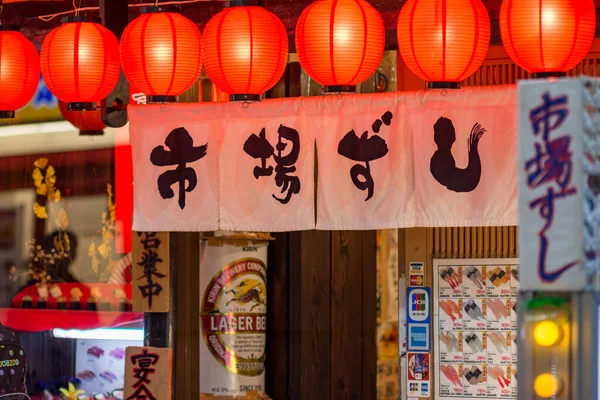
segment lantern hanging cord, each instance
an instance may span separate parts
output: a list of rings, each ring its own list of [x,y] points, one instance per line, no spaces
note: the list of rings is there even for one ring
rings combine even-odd
[[[75,16],[79,16],[79,13],[81,9],[81,0],[79,0],[79,6],[77,6],[76,1],[78,0],[73,0],[72,2]]]
[[[45,22],[47,22],[57,17],[74,13],[77,15],[83,11],[95,11],[99,10],[99,7],[89,7],[79,8],[75,7],[75,0],[73,0],[73,5],[76,9],[57,13],[39,16],[37,18]],[[196,3],[203,2],[216,1],[214,0],[181,0],[177,1],[168,1],[160,3],[161,6],[174,5],[178,5]],[[136,8],[143,7],[158,5],[158,0],[156,0],[152,3],[129,4],[128,7],[132,7]],[[216,0],[218,1],[225,2],[230,0]]]

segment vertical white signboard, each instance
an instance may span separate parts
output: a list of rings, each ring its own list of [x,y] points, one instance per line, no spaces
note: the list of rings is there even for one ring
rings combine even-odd
[[[519,235],[521,290],[575,291],[584,289],[586,282],[584,258],[584,206],[586,179],[584,171],[584,94],[585,80],[564,80],[549,81],[528,81],[519,83],[519,154],[518,163],[519,185]]]

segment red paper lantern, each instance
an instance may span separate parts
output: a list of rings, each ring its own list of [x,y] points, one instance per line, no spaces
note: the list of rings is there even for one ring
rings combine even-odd
[[[482,64],[487,54],[490,38],[490,20],[486,9],[480,0],[408,0],[399,13],[397,30],[398,46],[402,57],[408,68],[427,83],[429,88],[458,88],[460,82],[474,73]]]
[[[505,48],[510,58],[521,67],[538,76],[563,75],[582,61],[590,49],[593,41],[596,25],[596,14],[593,0],[504,0],[501,7],[499,20],[502,40]]]
[[[106,126],[102,120],[101,115],[100,103],[97,103],[97,109],[90,111],[69,111],[66,103],[59,101],[59,107],[63,117],[79,130],[81,136],[96,136],[103,135],[103,130]]]
[[[281,21],[273,14],[262,7],[248,6],[235,6],[224,10],[214,16],[206,25],[203,34],[203,52],[206,72],[214,84],[222,91],[230,95],[231,100],[260,100],[260,96],[276,84],[284,73],[287,62],[288,52],[288,41],[286,29]]]
[[[131,84],[146,94],[148,102],[163,102],[176,101],[176,97],[191,88],[198,80],[202,70],[201,45],[201,33],[197,27],[192,21],[178,13],[164,12],[158,7],[144,7],[141,15],[129,24],[124,31],[121,40],[121,57],[124,73]]]
[[[34,45],[29,41],[18,31],[7,30],[3,25],[0,25],[0,118],[14,118],[15,110],[19,109],[27,104],[36,92],[38,85],[40,73],[40,65],[38,53]]]
[[[303,68],[310,77],[324,86],[324,92],[354,91],[356,85],[368,79],[377,69],[382,59],[385,45],[385,29],[381,14],[365,0],[318,0],[307,7],[300,16],[296,26],[295,37],[296,49],[299,61]]]
[[[119,79],[120,71],[119,45],[117,39],[113,33],[98,23],[92,22],[86,22],[85,17],[77,16],[63,19],[65,23],[49,32],[43,42],[40,56],[42,73],[48,89],[59,99],[66,102],[68,110],[92,110],[96,108],[96,104],[112,92]]]

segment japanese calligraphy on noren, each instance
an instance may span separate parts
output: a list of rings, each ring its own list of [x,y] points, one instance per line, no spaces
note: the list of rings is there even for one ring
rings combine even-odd
[[[475,123],[472,128],[467,142],[468,150],[468,165],[465,169],[457,168],[454,157],[451,150],[453,145],[456,140],[456,134],[454,126],[451,119],[440,117],[434,125],[434,140],[438,148],[433,155],[430,161],[430,171],[435,180],[444,186],[449,190],[456,192],[471,192],[479,185],[482,169],[478,148],[478,144],[481,138],[486,131],[479,123]]]
[[[577,194],[577,188],[571,183],[572,173],[572,156],[570,145],[572,140],[571,133],[567,133],[561,136],[551,134],[558,130],[569,116],[569,99],[567,95],[553,97],[547,92],[541,96],[539,104],[529,111],[531,130],[535,139],[533,157],[526,159],[523,167],[526,173],[527,185],[530,189],[542,188],[544,194],[532,200],[528,205],[531,210],[537,210],[540,216],[545,222],[539,233],[538,254],[538,275],[543,282],[550,283],[558,279],[569,269],[579,264],[581,260],[573,260],[557,268],[547,268],[547,257],[551,244],[547,233],[552,227],[555,214],[560,207],[560,200]],[[563,208],[563,213],[568,211]]]
[[[359,138],[353,129],[340,140],[337,153],[351,160],[365,163],[365,165],[357,164],[352,167],[350,171],[350,175],[353,183],[358,189],[367,191],[366,202],[373,197],[375,185],[374,180],[371,174],[370,166],[370,162],[384,157],[388,152],[388,146],[384,139],[377,135],[380,131],[382,125],[390,126],[393,116],[392,112],[387,111],[378,119],[372,124],[372,132],[376,133],[369,138],[367,130]]]
[[[171,373],[172,353],[170,348],[132,347],[127,347],[126,351],[125,366],[125,377],[124,400],[169,400],[171,397]]]
[[[184,209],[186,204],[186,192],[190,192],[194,190],[197,184],[197,179],[196,172],[193,168],[186,165],[202,159],[207,153],[207,144],[199,146],[194,146],[193,139],[185,128],[179,127],[170,132],[165,141],[165,145],[171,150],[166,150],[164,146],[158,146],[153,149],[150,156],[151,163],[158,167],[173,166],[177,168],[162,173],[159,177],[157,182],[159,193],[163,199],[170,199],[174,197],[175,193],[171,186],[178,185],[178,203],[181,209]]]
[[[138,312],[169,312],[169,298],[170,294],[169,287],[169,236],[167,232],[134,232],[133,239],[132,286],[133,296],[133,311]]]
[[[256,179],[272,176],[274,170],[275,174],[274,180],[277,186],[281,189],[280,193],[285,195],[279,197],[274,194],[271,196],[282,204],[288,204],[293,194],[299,194],[301,189],[301,183],[298,176],[292,175],[296,170],[295,163],[297,162],[300,152],[300,138],[297,130],[281,125],[278,129],[278,140],[274,148],[266,137],[265,127],[258,135],[252,133],[244,143],[243,151],[253,158],[260,159],[261,165],[254,168],[253,174]],[[267,166],[267,162],[272,156],[275,163],[275,168],[272,166]]]

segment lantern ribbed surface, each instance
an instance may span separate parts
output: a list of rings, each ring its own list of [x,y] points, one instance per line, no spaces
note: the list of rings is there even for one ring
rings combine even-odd
[[[273,14],[262,7],[248,6],[238,6],[225,9],[213,17],[207,24],[203,32],[203,52],[206,72],[213,83],[222,91],[231,95],[261,95],[275,85],[284,73],[288,56],[288,39],[286,30],[282,22]]]
[[[102,120],[101,115],[100,103],[97,103],[97,109],[92,111],[68,111],[66,103],[59,101],[59,108],[64,118],[80,131],[82,135],[100,135],[106,126]]]
[[[42,75],[49,90],[59,99],[67,103],[96,103],[106,97],[114,88],[119,80],[120,70],[119,42],[113,33],[100,24],[91,22],[67,22],[49,32],[43,42],[40,56]]]
[[[31,99],[37,90],[40,74],[40,65],[39,56],[35,46],[18,31],[8,31],[4,30],[0,32],[0,113],[2,117],[10,117],[14,116],[14,111],[26,105]]]
[[[408,0],[403,6],[399,14],[397,31],[398,45],[402,58],[410,70],[422,79],[428,82],[449,82],[458,83],[470,76],[481,66],[487,54],[490,40],[490,20],[486,9],[480,0]]]
[[[124,31],[121,40],[121,57],[124,73],[129,82],[148,96],[178,96],[192,87],[198,80],[202,70],[201,45],[201,33],[197,27],[192,21],[178,13],[164,12],[154,12],[143,14],[131,22]]]
[[[310,77],[324,86],[354,86],[368,79],[377,69],[382,59],[385,45],[385,27],[380,13],[365,0],[317,0],[306,8],[298,19],[295,35],[296,48],[299,61],[305,71]]]
[[[504,0],[501,7],[499,20],[502,40],[507,53],[516,64],[532,73],[566,72],[582,61],[592,46],[596,25],[596,14],[593,0],[543,0],[539,1],[523,0]]]

